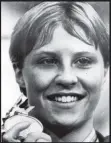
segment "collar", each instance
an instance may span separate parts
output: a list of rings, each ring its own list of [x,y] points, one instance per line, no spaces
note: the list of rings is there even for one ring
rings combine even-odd
[[[89,134],[85,139],[85,140],[82,141],[84,142],[97,142],[98,141],[96,133],[94,129],[92,129],[92,130]]]
[[[95,132],[94,127],[92,130],[88,135],[82,142],[99,142],[98,137],[97,139],[96,130]],[[53,138],[54,142],[59,140],[59,142],[65,142],[63,140],[58,138],[55,134],[52,133]],[[48,129],[46,132],[48,133]]]

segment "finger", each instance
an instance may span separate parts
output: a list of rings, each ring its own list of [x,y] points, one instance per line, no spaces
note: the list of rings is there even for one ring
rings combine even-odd
[[[5,133],[2,138],[2,142],[19,142],[21,141],[11,138],[13,137],[11,137],[7,135],[9,134]]]
[[[41,139],[48,140],[46,141],[51,142],[52,141],[51,137],[47,134],[42,132],[39,138]]]
[[[37,140],[41,133],[33,132],[31,133],[29,133],[25,139],[24,142],[35,142]]]
[[[42,140],[46,142],[51,142],[52,141],[50,136],[44,133],[40,133],[34,132],[29,134],[28,133],[26,140],[25,138],[24,142],[34,142],[39,141],[37,140]],[[41,141],[41,142],[42,142],[42,141]]]
[[[50,142],[47,140],[43,139],[39,139],[35,142]]]
[[[20,131],[21,131],[27,128],[28,126],[29,128],[30,123],[28,122],[21,122],[17,124],[7,131],[6,136],[7,137],[11,138],[12,140],[12,138],[16,139],[18,136]]]

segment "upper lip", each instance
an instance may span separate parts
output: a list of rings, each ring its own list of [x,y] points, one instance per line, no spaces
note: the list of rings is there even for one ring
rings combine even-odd
[[[60,93],[55,93],[47,95],[47,97],[51,98],[52,96],[52,98],[56,96],[56,97],[59,96],[75,96],[79,98],[82,98],[86,96],[86,94],[82,93],[75,93],[77,92],[73,93],[72,92],[70,93],[58,92]]]

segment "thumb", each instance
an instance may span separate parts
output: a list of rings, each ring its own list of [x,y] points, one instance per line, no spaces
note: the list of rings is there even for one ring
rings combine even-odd
[[[52,142],[52,141],[51,137],[47,134],[42,132],[38,140],[40,140],[41,143],[44,139],[45,142]]]
[[[37,142],[52,142],[44,139],[38,139]]]
[[[29,127],[31,123],[29,122],[21,122],[19,123],[18,123],[14,126],[8,131],[8,134],[12,134],[10,135],[14,138],[18,138],[17,137],[19,134],[19,132]]]

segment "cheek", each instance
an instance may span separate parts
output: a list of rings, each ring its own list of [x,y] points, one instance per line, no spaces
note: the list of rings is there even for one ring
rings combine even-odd
[[[53,81],[56,76],[56,71],[54,70],[48,70],[36,69],[38,68],[33,69],[31,68],[30,70],[28,69],[25,70],[24,78],[25,80],[27,90],[28,89],[29,91],[29,89],[34,91],[35,89],[38,93],[39,92],[43,91],[49,87],[49,86]]]
[[[89,117],[89,118],[93,115],[93,111],[94,112],[97,105],[98,104],[101,92],[101,88],[104,77],[104,69],[102,67],[98,66],[97,68],[85,70],[80,72],[79,70],[78,74],[78,78],[81,85],[83,89],[87,92],[88,96],[88,101],[85,107],[86,107],[84,114],[84,116]]]
[[[89,108],[88,106],[89,110],[90,110],[94,109],[98,103],[100,96],[101,92],[101,88],[104,77],[104,69],[102,68],[96,67],[98,68],[90,69],[89,70],[79,73],[77,73],[81,75],[78,75],[79,79],[79,80],[81,83],[81,84],[86,91],[89,97]]]
[[[90,92],[93,93],[97,92],[101,90],[102,82],[103,84],[104,74],[104,68],[102,67],[94,67],[96,68],[89,69],[83,72],[82,70],[82,72],[78,72],[78,77],[80,81],[84,87],[85,88],[87,89],[90,94]]]

